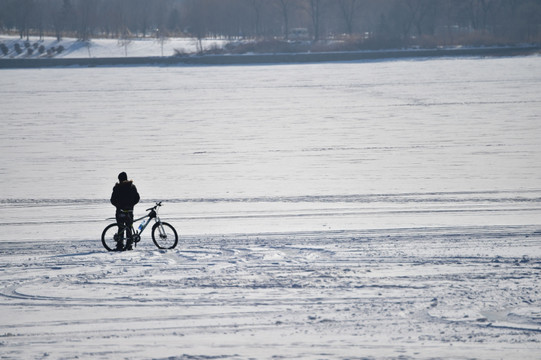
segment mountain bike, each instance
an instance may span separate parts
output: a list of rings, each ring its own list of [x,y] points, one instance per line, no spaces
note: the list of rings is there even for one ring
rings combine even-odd
[[[119,226],[118,223],[113,223],[107,226],[103,231],[101,237],[103,246],[109,251],[122,251],[126,250],[128,237],[131,235],[133,247],[136,247],[137,243],[141,240],[141,234],[147,227],[153,218],[155,221],[151,233],[152,239],[155,245],[160,249],[174,249],[178,242],[178,235],[174,227],[168,223],[161,221],[157,214],[158,208],[162,206],[162,202],[157,202],[155,206],[145,210],[150,212],[141,218],[134,219],[130,230],[125,226]],[[133,223],[143,220],[136,231],[134,230]]]

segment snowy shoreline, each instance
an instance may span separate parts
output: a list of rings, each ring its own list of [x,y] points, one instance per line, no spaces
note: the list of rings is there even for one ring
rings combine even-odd
[[[468,57],[521,56],[539,54],[541,46],[533,45],[532,46],[500,47],[458,48],[423,49],[366,51],[344,52],[298,53],[223,55],[156,56],[116,57],[92,57],[86,58],[74,57],[52,58],[0,58],[0,68],[38,68],[76,66],[86,67],[105,66],[147,66],[156,65],[160,66],[183,65],[239,65],[262,64],[309,63],[358,61],[415,58]]]

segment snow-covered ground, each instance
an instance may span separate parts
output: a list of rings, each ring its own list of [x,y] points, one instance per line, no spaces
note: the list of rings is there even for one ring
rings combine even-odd
[[[72,38],[64,38],[59,41],[53,37],[45,37],[41,39],[34,37],[20,39],[18,36],[4,35],[0,35],[0,42],[6,45],[9,50],[7,56],[0,52],[0,59],[5,58],[35,58],[51,56],[51,54],[47,55],[47,50],[55,49],[52,52],[55,58],[88,58],[121,57],[173,56],[177,50],[183,53],[193,53],[197,52],[198,46],[198,40],[191,38],[167,38],[163,39],[155,38],[136,38],[128,40],[108,39],[92,39],[87,42],[82,41]],[[223,46],[226,42],[225,40],[203,39],[202,44],[204,49],[209,49]],[[23,51],[19,54],[14,50],[17,42]],[[32,49],[32,53],[30,55],[25,45],[27,41]],[[40,53],[38,47],[43,46],[44,52]],[[60,53],[58,49],[61,45],[63,49]]]
[[[0,142],[0,353],[3,358],[122,358],[191,359],[306,358],[310,359],[399,358],[538,359],[541,348],[541,186],[540,112],[541,66],[538,56],[494,59],[454,59],[267,66],[67,68],[1,71],[0,102],[2,109]],[[160,215],[179,230],[182,239],[176,250],[157,251],[147,231],[135,252],[107,253],[98,239],[114,210],[107,200],[120,170],[133,178],[143,198],[135,213],[141,216],[154,200],[167,200]]]

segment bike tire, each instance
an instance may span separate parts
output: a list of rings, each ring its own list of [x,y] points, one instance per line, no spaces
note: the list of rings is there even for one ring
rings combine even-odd
[[[109,251],[121,251],[125,250],[126,242],[126,236],[123,236],[123,242],[122,240],[123,245],[122,249],[117,248],[117,242],[115,239],[115,235],[118,234],[118,224],[114,223],[107,226],[103,231],[101,236],[101,240],[104,247]]]
[[[171,249],[175,248],[178,243],[178,235],[174,227],[168,223],[164,222],[160,222],[162,223],[157,223],[153,225],[152,230],[152,238],[155,245],[160,249]],[[160,226],[162,226],[163,234],[161,229],[160,231]]]

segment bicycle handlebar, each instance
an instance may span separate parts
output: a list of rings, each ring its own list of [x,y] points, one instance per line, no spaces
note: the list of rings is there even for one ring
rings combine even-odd
[[[148,211],[154,210],[159,207],[162,206],[162,201],[158,202],[157,202],[155,206],[147,209],[145,210]]]

